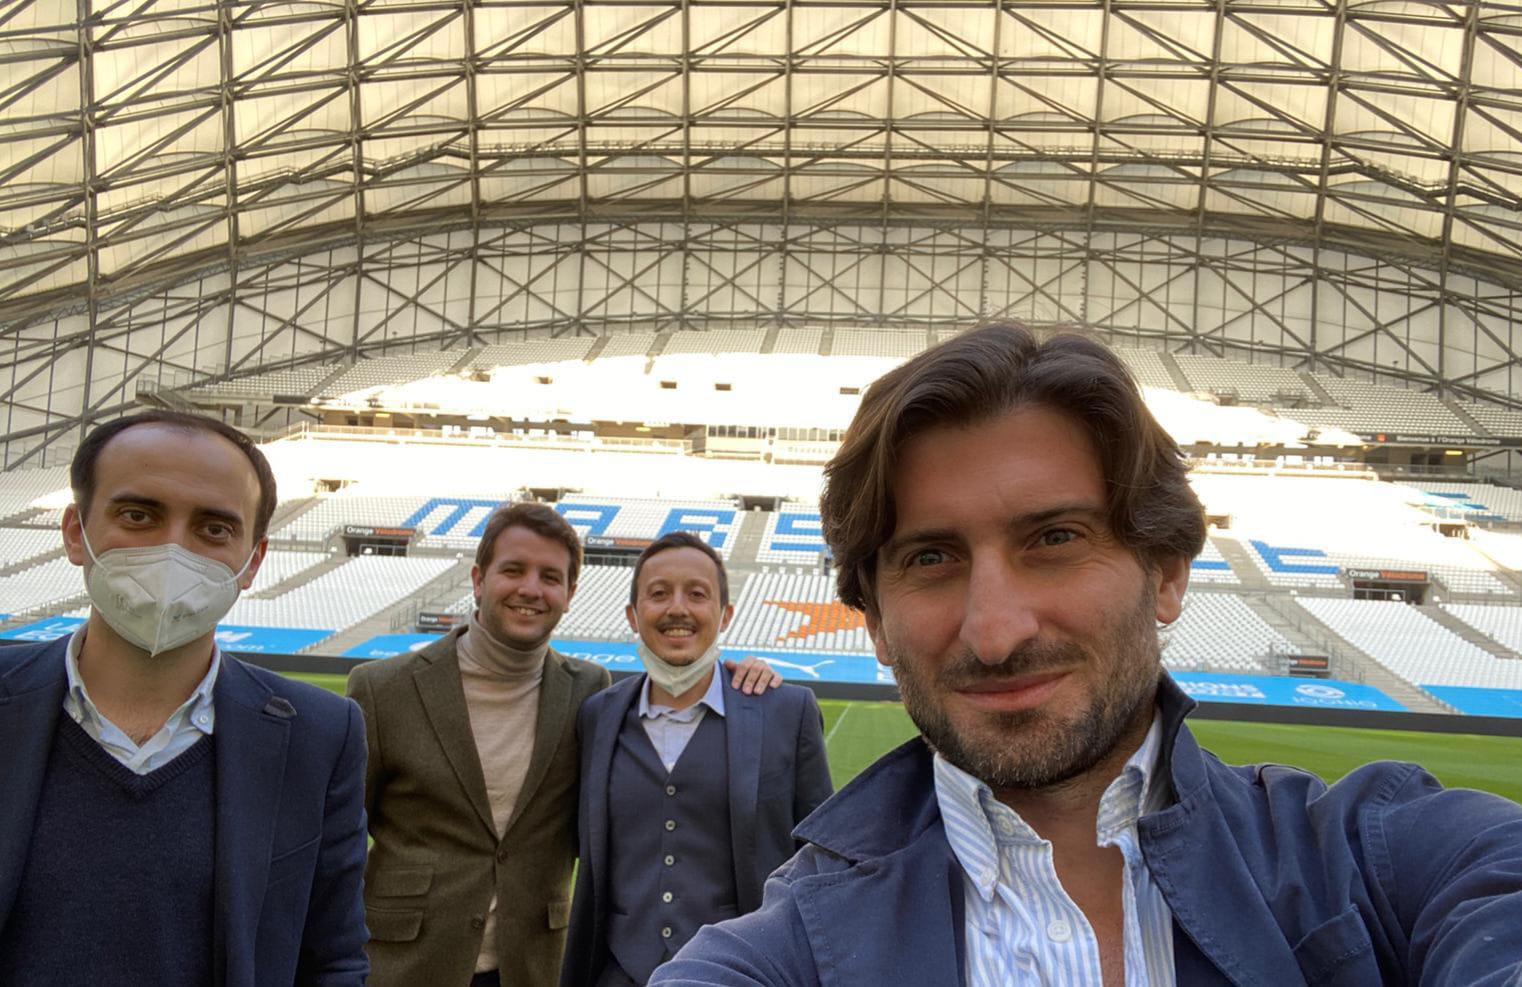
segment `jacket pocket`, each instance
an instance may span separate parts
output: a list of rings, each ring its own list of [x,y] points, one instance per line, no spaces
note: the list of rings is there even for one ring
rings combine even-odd
[[[377,871],[369,878],[368,889],[372,895],[378,897],[405,897],[425,894],[431,886],[434,874],[433,867],[407,867],[403,868],[389,868]]]
[[[571,906],[570,900],[553,900],[548,903],[548,911],[547,920],[549,929],[554,930],[564,929],[569,925]]]
[[[372,940],[388,942],[406,942],[415,940],[419,934],[424,911],[420,909],[401,910],[366,907],[365,912],[366,923]]]
[[[1357,905],[1350,905],[1347,910],[1311,930],[1293,947],[1292,952],[1309,985],[1325,987],[1354,987],[1379,982],[1380,974],[1372,954],[1374,949]]]

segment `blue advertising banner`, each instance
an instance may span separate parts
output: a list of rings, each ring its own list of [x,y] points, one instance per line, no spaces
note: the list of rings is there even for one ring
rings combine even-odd
[[[217,629],[216,642],[225,651],[249,653],[292,654],[333,634],[332,630],[237,626],[223,625]],[[31,642],[48,641],[71,634],[85,619],[76,617],[54,617],[0,633],[0,638]]]
[[[71,634],[80,624],[84,623],[84,619],[76,617],[53,617],[0,632],[0,639],[34,642],[49,641]]]
[[[1405,707],[1377,689],[1366,685],[1331,679],[1313,679],[1192,672],[1173,672],[1173,678],[1188,696],[1200,701],[1295,706],[1311,708],[1404,711]]]
[[[1423,689],[1465,714],[1522,718],[1522,690],[1472,687],[1422,685]]]
[[[415,651],[442,636],[437,634],[406,633],[408,634],[390,634],[375,636],[343,652],[340,656],[361,659],[382,659],[406,652]]]

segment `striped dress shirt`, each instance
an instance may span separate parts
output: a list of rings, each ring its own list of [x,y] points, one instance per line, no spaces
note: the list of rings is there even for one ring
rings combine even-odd
[[[1055,871],[1052,844],[1039,836],[1018,814],[995,798],[987,785],[936,755],[933,762],[936,793],[949,843],[965,875],[966,984],[972,987],[1096,987],[1102,982],[1099,944],[1087,919],[1062,886]],[[1101,797],[1096,824],[1096,845],[1120,849],[1126,866],[1123,891],[1125,983],[1130,987],[1174,987],[1172,915],[1140,852],[1136,821],[1143,814],[1165,807],[1167,785],[1152,785],[1162,734],[1156,715],[1144,741]]]

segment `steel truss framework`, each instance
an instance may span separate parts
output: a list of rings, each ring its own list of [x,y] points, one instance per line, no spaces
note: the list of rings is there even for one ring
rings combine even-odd
[[[816,322],[914,328],[1002,316],[1085,325],[1167,347],[1384,376],[1510,401],[1520,349],[1513,338],[1522,286],[1522,7],[1514,4],[1231,0],[1012,2],[1005,0],[481,0],[247,0],[17,0],[0,12],[0,355],[5,463],[36,462],[90,421],[128,406],[140,381],[181,382],[390,350],[473,344],[503,336]]]

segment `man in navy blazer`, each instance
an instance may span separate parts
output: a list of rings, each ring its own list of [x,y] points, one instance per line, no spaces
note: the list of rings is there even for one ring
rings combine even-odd
[[[70,474],[75,501],[63,514],[64,543],[70,560],[82,565],[92,605],[87,621],[69,638],[0,650],[0,937],[0,983],[55,987],[85,983],[153,984],[157,987],[358,987],[368,971],[361,887],[366,848],[363,800],[365,737],[360,711],[351,701],[224,656],[215,645],[215,624],[257,572],[275,499],[274,478],[263,456],[244,435],[214,419],[151,411],[98,427],[81,445]]]
[[[733,614],[723,561],[703,540],[687,532],[672,532],[649,545],[636,564],[627,614],[647,673],[622,680],[584,702],[577,717],[582,756],[578,824],[580,863],[561,987],[626,987],[646,983],[657,965],[671,957],[702,925],[745,914],[759,906],[765,877],[796,852],[791,830],[832,794],[819,709],[811,691],[787,684],[761,695],[745,695],[715,671],[718,636]]]
[[[1018,326],[986,326],[940,344],[873,384],[828,471],[820,515],[837,564],[840,599],[863,612],[880,661],[894,669],[905,708],[923,735],[878,760],[796,830],[807,845],[768,882],[761,910],[702,931],[652,981],[682,987],[875,987],[882,984],[995,987],[1016,983],[1222,987],[1359,987],[1410,984],[1517,987],[1522,980],[1522,806],[1478,791],[1446,790],[1415,764],[1367,764],[1330,786],[1310,773],[1278,765],[1230,768],[1199,748],[1183,720],[1193,704],[1161,669],[1157,627],[1180,616],[1190,561],[1205,543],[1204,515],[1175,442],[1155,422],[1116,355],[1087,338],[1060,334],[1042,342]]]

